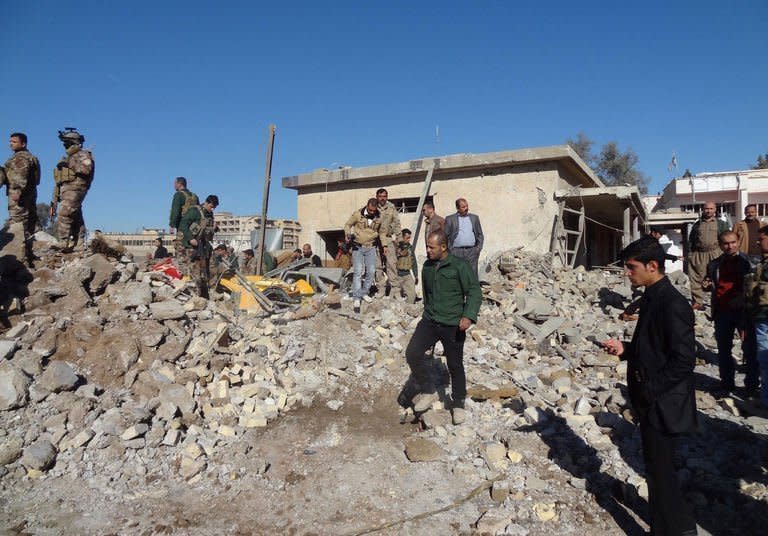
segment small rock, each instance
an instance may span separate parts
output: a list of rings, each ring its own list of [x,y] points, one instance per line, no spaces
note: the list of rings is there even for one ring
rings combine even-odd
[[[57,393],[63,391],[70,391],[74,389],[79,379],[79,378],[69,363],[62,361],[52,361],[42,374],[40,381],[42,387],[50,392]]]
[[[421,438],[416,438],[408,441],[405,446],[405,453],[410,462],[426,462],[436,460],[442,456],[443,452],[441,448],[435,443],[433,441]]]
[[[57,450],[49,440],[41,439],[24,449],[21,464],[29,469],[44,471],[53,465],[56,458]]]
[[[131,440],[142,436],[149,430],[149,426],[144,423],[138,423],[128,428],[121,434],[121,438],[125,441]]]
[[[162,444],[168,446],[175,446],[179,441],[181,436],[181,432],[176,429],[170,429],[165,435],[163,439]]]
[[[498,503],[502,503],[506,500],[510,493],[510,489],[509,482],[504,480],[500,481],[496,481],[492,484],[491,493],[491,499]]]
[[[553,520],[557,518],[557,515],[554,503],[536,503],[533,507],[534,512],[540,521],[545,522]]]
[[[14,340],[0,340],[0,360],[12,359],[11,358],[18,347],[18,343]]]
[[[450,411],[443,409],[433,410],[423,414],[421,419],[426,429],[434,429],[441,426],[444,427],[452,423]]]
[[[577,401],[574,408],[574,414],[584,416],[590,414],[591,406],[589,400],[585,397],[580,397]]]
[[[5,440],[0,446],[0,466],[5,466],[19,458],[21,456],[23,447],[23,438],[16,436],[12,436]]]
[[[338,411],[344,404],[344,402],[339,400],[331,400],[327,402],[326,401],[326,406],[333,411]]]
[[[29,379],[24,373],[13,366],[9,361],[0,362],[0,411],[22,407],[27,403],[29,388]]]

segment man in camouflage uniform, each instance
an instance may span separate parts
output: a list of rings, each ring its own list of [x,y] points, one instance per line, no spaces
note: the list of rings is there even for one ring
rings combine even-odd
[[[386,189],[381,188],[376,191],[377,207],[380,214],[381,222],[381,245],[385,259],[386,265],[383,269],[389,282],[391,289],[397,288],[399,279],[397,268],[396,245],[396,241],[399,240],[401,233],[401,225],[398,212],[394,204],[388,201],[388,193]],[[382,294],[384,285],[383,284],[378,294]]]
[[[189,208],[199,204],[199,200],[196,194],[190,192],[187,188],[187,179],[184,177],[177,177],[174,181],[174,187],[175,193],[172,200],[169,222],[169,233],[176,231],[176,236],[174,242],[174,253],[177,258],[177,262],[182,263],[185,261],[180,258],[184,251],[182,244],[182,234],[179,229],[180,221]]]
[[[25,239],[35,232],[37,224],[36,204],[37,196],[37,189],[40,179],[40,167],[38,159],[27,150],[27,136],[23,133],[15,132],[10,135],[9,145],[14,154],[8,159],[0,170],[0,187],[5,183],[8,200],[8,212],[11,223],[22,223],[24,227]]]
[[[59,131],[59,138],[63,143],[66,153],[54,170],[54,178],[55,184],[54,197],[51,208],[51,217],[56,216],[56,203],[60,202],[56,227],[56,236],[61,240],[66,242],[66,248],[72,248],[85,237],[85,227],[82,209],[82,204],[94,177],[95,165],[92,153],[81,147],[85,140],[84,136],[72,128],[67,128],[63,131]]]
[[[210,257],[212,250],[210,245],[215,232],[214,211],[219,203],[218,197],[210,194],[202,205],[196,205],[188,210],[181,219],[178,229],[182,234],[182,245],[184,252],[180,259],[184,259],[179,267],[183,273],[188,274],[192,281],[196,282],[200,296],[208,298],[208,278],[210,274]]]

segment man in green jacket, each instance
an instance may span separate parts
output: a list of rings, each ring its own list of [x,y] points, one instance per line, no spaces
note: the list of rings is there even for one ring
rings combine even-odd
[[[169,233],[177,232],[174,242],[175,253],[178,255],[182,247],[183,236],[179,230],[181,219],[190,208],[199,204],[198,196],[187,189],[187,179],[184,177],[176,177],[174,181],[174,187],[175,193],[172,200],[169,221]]]
[[[441,230],[430,234],[427,240],[427,259],[422,268],[422,283],[424,306],[423,316],[418,324],[406,350],[406,359],[413,375],[398,397],[398,403],[404,407],[410,406],[417,392],[426,391],[428,400],[434,400],[434,386],[429,385],[428,371],[424,359],[425,352],[439,340],[443,346],[451,379],[452,393],[452,414],[454,424],[461,424],[465,419],[464,401],[466,396],[466,381],[463,363],[463,349],[467,329],[476,321],[482,298],[479,282],[471,266],[466,261],[448,253],[446,236]],[[416,412],[424,403],[420,402],[413,407]]]

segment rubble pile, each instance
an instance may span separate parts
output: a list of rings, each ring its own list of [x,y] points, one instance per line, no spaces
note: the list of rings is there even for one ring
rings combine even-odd
[[[173,482],[189,486],[244,480],[253,485],[270,483],[270,458],[244,460],[274,422],[298,408],[323,406],[335,412],[368,392],[387,392],[392,400],[408,376],[403,353],[422,309],[390,298],[373,301],[359,316],[352,313],[351,303],[333,295],[317,296],[297,308],[270,315],[235,310],[227,294],[208,300],[190,295],[182,284],[157,273],[144,271],[128,254],[117,259],[93,252],[65,255],[52,251],[42,239],[35,241],[39,263],[28,284],[22,311],[0,337],[0,484],[6,500],[19,487],[58,478],[84,482],[119,501],[151,485]],[[618,272],[552,268],[551,258],[517,250],[494,255],[483,272],[485,304],[464,348],[469,393],[467,422],[454,427],[445,401],[447,373],[438,344],[430,361],[440,398],[418,415],[405,415],[419,426],[401,445],[403,465],[434,464],[470,486],[485,485],[488,491],[455,512],[452,520],[465,531],[494,534],[596,533],[626,530],[607,504],[621,500],[639,502],[647,496],[638,437],[625,394],[626,364],[600,350],[591,340],[629,336],[634,326],[616,317],[632,298],[632,290]],[[763,515],[768,495],[764,477],[766,420],[742,416],[732,399],[716,401],[703,389],[696,394],[704,418],[700,435],[684,444],[681,475],[700,516],[743,523],[748,513]],[[697,331],[703,344],[699,371],[703,384],[718,373],[706,351],[714,346],[709,322],[698,312]],[[723,450],[721,433],[740,440]],[[392,401],[391,426],[401,427]],[[283,490],[294,481],[288,480],[270,490]]]

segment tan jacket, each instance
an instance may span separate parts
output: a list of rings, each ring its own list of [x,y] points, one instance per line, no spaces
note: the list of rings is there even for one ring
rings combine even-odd
[[[748,226],[744,220],[739,220],[735,225],[733,229],[737,236],[739,245],[739,249],[742,253],[749,254],[749,242],[748,244],[749,237]],[[758,219],[759,227],[762,227],[764,224],[762,220]],[[758,237],[752,237],[756,240]]]
[[[354,211],[344,226],[345,235],[350,236],[354,235],[354,241],[362,246],[367,247],[375,245],[377,237],[384,243],[386,235],[381,232],[381,215],[377,212],[376,217],[372,219],[371,224],[368,224],[368,219],[363,214],[365,207],[364,208]]]
[[[383,236],[391,239],[386,242],[382,239],[382,244],[386,245],[390,241],[399,239],[401,231],[401,225],[398,212],[394,204],[388,201],[383,207],[377,207],[381,215],[381,232]]]

